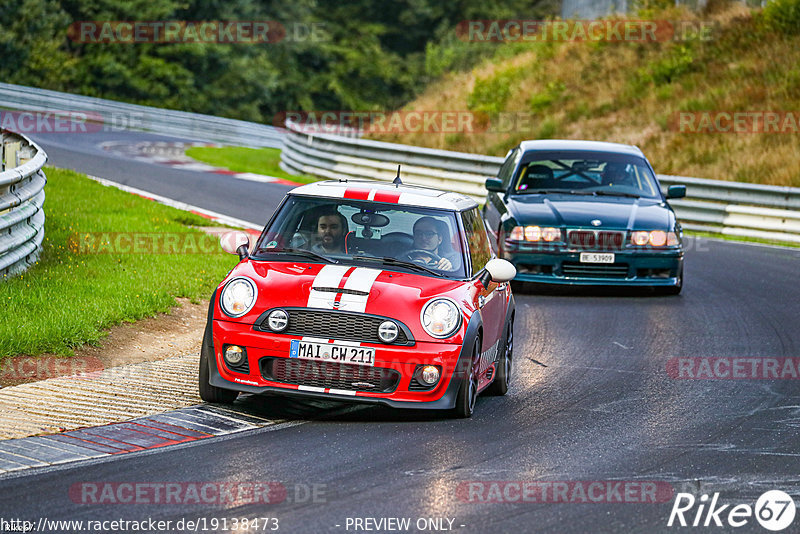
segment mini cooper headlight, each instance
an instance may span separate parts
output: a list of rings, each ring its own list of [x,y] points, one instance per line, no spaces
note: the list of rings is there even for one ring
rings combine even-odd
[[[284,310],[280,309],[276,309],[271,312],[268,316],[267,321],[268,325],[271,330],[276,332],[280,332],[286,329],[288,325],[288,314]]]
[[[222,292],[220,302],[223,312],[230,317],[234,318],[239,317],[245,314],[252,308],[256,301],[257,293],[257,289],[255,283],[247,277],[239,277],[233,279],[227,283]]]
[[[423,327],[427,333],[436,338],[445,338],[451,336],[459,326],[461,321],[461,313],[456,303],[449,299],[443,298],[438,298],[430,301],[424,306],[421,315],[421,322]]]
[[[399,334],[398,326],[393,321],[387,320],[382,322],[379,326],[378,331],[378,335],[381,340],[386,343],[390,343],[396,340]]]

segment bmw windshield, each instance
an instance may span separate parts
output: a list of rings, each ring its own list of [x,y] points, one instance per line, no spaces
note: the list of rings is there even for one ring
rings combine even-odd
[[[465,278],[465,272],[461,234],[453,211],[363,201],[290,195],[280,208],[258,240],[252,256],[254,259],[276,261],[304,261],[317,263],[370,264],[380,268],[421,273],[452,278]]]
[[[534,194],[561,193],[581,195],[614,196],[638,198],[662,199],[658,184],[650,167],[644,159],[637,157],[620,154],[572,152],[533,152],[525,154],[511,181],[511,194]]]

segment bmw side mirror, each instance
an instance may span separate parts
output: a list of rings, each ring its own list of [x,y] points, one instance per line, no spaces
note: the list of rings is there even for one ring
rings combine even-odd
[[[510,281],[516,276],[517,272],[513,264],[506,260],[497,258],[494,258],[486,264],[485,269],[491,281],[498,283],[502,283]],[[488,285],[488,280],[484,280],[487,282],[484,286]]]
[[[232,231],[222,235],[220,239],[220,245],[225,252],[238,255],[240,260],[244,259],[248,256],[249,248],[249,237],[247,233],[239,231]]]
[[[499,192],[504,192],[505,190],[502,184],[502,180],[495,178],[490,178],[485,181],[485,187],[488,191]]]
[[[671,199],[684,198],[686,195],[686,185],[673,185],[669,186],[666,197],[667,199]]]

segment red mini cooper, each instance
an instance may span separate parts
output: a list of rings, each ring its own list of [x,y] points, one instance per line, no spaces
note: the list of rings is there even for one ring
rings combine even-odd
[[[471,417],[478,393],[506,394],[512,371],[514,301],[508,282],[517,274],[510,262],[494,258],[477,203],[465,195],[406,185],[396,179],[394,184],[368,181],[328,181],[305,185],[289,192],[252,248],[246,234],[232,231],[221,238],[222,247],[241,259],[212,295],[200,359],[199,390],[203,401],[233,403],[239,392],[288,395],[387,405],[393,407],[450,410],[458,417]]]

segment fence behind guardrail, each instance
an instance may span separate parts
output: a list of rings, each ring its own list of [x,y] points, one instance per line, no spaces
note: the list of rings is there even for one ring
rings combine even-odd
[[[302,126],[287,121],[287,135],[281,157],[281,167],[288,173],[309,175],[327,179],[355,178],[391,181],[395,175],[398,164],[402,164],[402,177],[404,182],[463,193],[483,203],[486,195],[484,180],[497,174],[503,158],[402,145],[305,131]],[[688,198],[669,201],[685,229],[800,243],[800,188],[771,186],[695,178],[659,175],[659,180],[664,188],[676,184],[687,184]]]
[[[38,259],[43,238],[45,217],[43,208],[45,197],[44,187],[47,181],[42,167],[48,158],[43,150],[24,136],[0,130],[0,195],[0,274],[7,276],[23,271]]]

